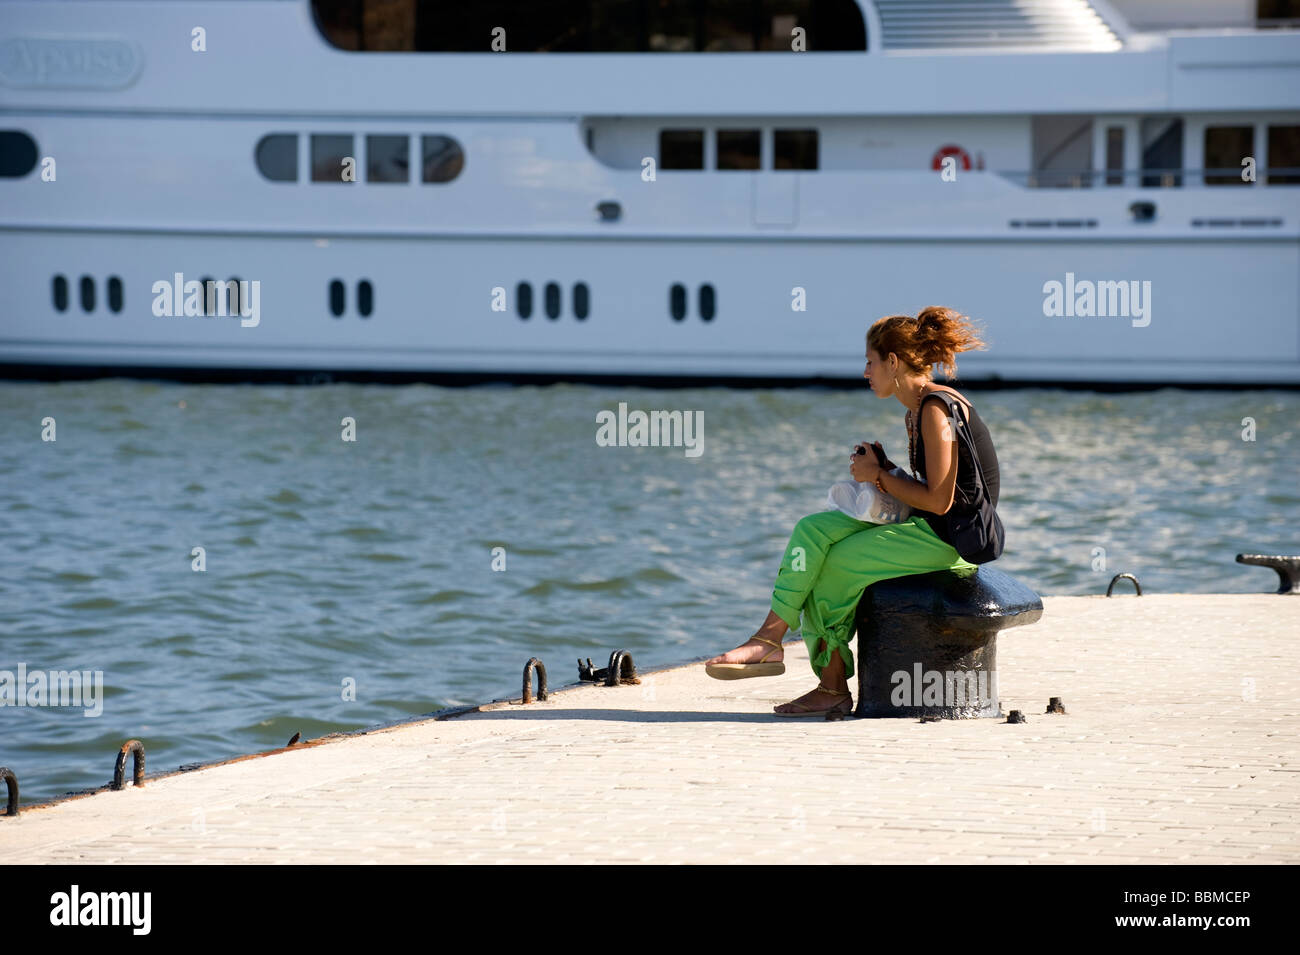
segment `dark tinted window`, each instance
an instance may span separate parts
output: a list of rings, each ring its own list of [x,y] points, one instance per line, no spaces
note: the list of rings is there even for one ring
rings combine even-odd
[[[702,321],[711,321],[714,317],[716,309],[716,299],[714,287],[708,283],[701,286],[699,293],[699,310]]]
[[[1183,143],[1183,119],[1156,118],[1143,120],[1141,125],[1142,147],[1142,169],[1151,173],[1142,177],[1142,186],[1181,186],[1183,177],[1175,172],[1182,168]]]
[[[586,283],[579,282],[574,285],[573,292],[573,308],[576,319],[584,320],[588,317],[590,308],[589,295],[589,290]]]
[[[366,146],[367,182],[409,183],[409,137],[400,135],[371,135],[366,137]]]
[[[1251,185],[1241,175],[1242,168],[1241,161],[1245,158],[1254,156],[1254,126],[1220,126],[1204,128],[1204,153],[1202,166],[1205,171],[1204,179],[1205,185]],[[1219,171],[1212,174],[1211,170]]]
[[[357,305],[359,314],[363,317],[368,317],[372,314],[373,308],[373,287],[371,282],[367,280],[362,280],[358,285],[358,293]]]
[[[53,276],[52,287],[53,303],[57,311],[62,312],[66,310],[68,306],[68,283],[66,278],[62,275]]]
[[[717,130],[717,170],[757,170],[760,164],[760,131],[755,130]]]
[[[93,279],[89,276],[83,276],[80,280],[79,286],[81,307],[88,313],[93,311],[95,307],[95,284]]]
[[[262,138],[256,146],[255,157],[258,168],[262,175],[271,181],[296,181],[298,177],[298,136],[294,134],[271,134]]]
[[[499,0],[311,0],[317,24],[327,41],[344,50],[407,52],[492,52],[493,28],[505,29],[505,52],[710,52],[791,51],[793,29],[803,29],[807,51],[865,50],[865,25],[855,0],[548,0],[544,3]]]
[[[242,309],[241,292],[242,294],[241,280],[237,277],[232,277],[228,280],[227,309],[227,315],[236,315],[241,313]]]
[[[791,169],[810,170],[818,168],[818,132],[814,129],[775,129],[774,134],[774,169]]]
[[[1106,131],[1106,168],[1107,172],[1106,185],[1122,185],[1124,181],[1123,171],[1124,167],[1124,149],[1125,131],[1124,127],[1108,127]]]
[[[673,284],[670,290],[670,314],[675,321],[680,321],[684,319],[686,308],[686,291],[684,286],[680,284]]]
[[[313,182],[341,183],[355,181],[351,179],[344,179],[344,174],[350,169],[350,176],[356,177],[355,162],[345,165],[345,160],[349,158],[355,161],[354,139],[353,135],[325,134],[311,135],[311,177]]]
[[[1270,126],[1268,128],[1268,166],[1270,170],[1268,177],[1268,184],[1300,184],[1300,125]],[[1290,171],[1274,173],[1274,169]]]
[[[702,129],[662,129],[659,135],[659,167],[665,169],[702,169],[704,165],[704,141]]]
[[[112,276],[108,279],[107,288],[108,305],[111,311],[115,313],[121,312],[124,304],[123,293],[123,284],[121,278],[116,276]]]
[[[561,300],[560,289],[557,283],[552,282],[545,285],[545,308],[547,316],[551,319],[557,319],[561,311]]]
[[[336,279],[331,281],[329,288],[329,305],[331,313],[336,317],[341,316],[345,309],[345,287],[342,281]]]
[[[422,181],[426,183],[435,183],[448,182],[454,179],[461,173],[464,163],[464,155],[459,143],[447,136],[439,135],[427,135],[421,137],[422,149]]]
[[[518,314],[521,319],[528,319],[532,313],[532,293],[531,284],[524,282],[519,282],[516,291],[517,310]]]
[[[0,130],[0,177],[15,178],[25,176],[35,167],[37,160],[37,149],[35,141],[25,132],[14,130]]]

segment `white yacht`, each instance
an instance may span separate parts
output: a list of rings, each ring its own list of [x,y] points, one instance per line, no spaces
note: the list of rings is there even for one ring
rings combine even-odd
[[[861,379],[864,330],[879,316],[951,305],[984,325],[991,348],[959,358],[960,380],[1071,384],[1300,385],[1300,32],[1297,0],[472,0],[0,0],[0,374],[330,377],[695,380],[713,382]]]

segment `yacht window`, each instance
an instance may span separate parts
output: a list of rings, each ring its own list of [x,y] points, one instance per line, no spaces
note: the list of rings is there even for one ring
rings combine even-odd
[[[27,175],[37,164],[37,149],[35,141],[24,132],[15,130],[0,130],[0,177],[9,178],[18,178]]]
[[[52,284],[53,302],[57,311],[62,312],[67,310],[69,297],[68,292],[68,283],[66,277],[61,274],[54,276]]]
[[[1268,130],[1268,184],[1300,184],[1300,125],[1269,125]]]
[[[1092,186],[1092,134],[1094,123],[1091,117],[1069,116],[1034,116],[1032,120],[1031,130],[1033,159],[1033,172],[1030,185],[1047,188],[1074,188]]]
[[[89,276],[83,276],[80,280],[79,286],[80,290],[80,300],[83,311],[89,313],[93,311],[95,307],[95,286],[93,278]]]
[[[517,310],[518,314],[521,319],[527,319],[531,316],[532,310],[532,292],[531,285],[525,282],[521,282],[517,284],[516,292]]]
[[[685,52],[791,52],[794,27],[805,30],[807,51],[866,50],[865,23],[856,0],[650,0],[548,0],[547,4],[521,3],[517,0],[479,0],[457,3],[422,0],[310,0],[316,26],[326,41],[338,49],[380,52],[456,52],[491,53],[495,27],[505,29],[506,52],[532,53]]]
[[[325,134],[316,134],[311,136],[311,178],[313,182],[343,183],[352,181],[343,177],[347,169],[343,160],[349,157],[355,160],[354,139],[353,135]]]
[[[368,280],[363,280],[359,282],[357,292],[357,305],[359,314],[364,318],[368,318],[372,314],[373,308],[373,284]]]
[[[341,317],[345,309],[345,290],[344,283],[340,280],[336,279],[331,281],[329,288],[329,305],[331,313],[336,317]]]
[[[714,317],[716,309],[716,297],[714,287],[710,284],[705,284],[700,287],[699,296],[699,306],[700,316],[703,321],[712,321]]]
[[[108,279],[107,288],[109,309],[115,313],[121,313],[123,306],[123,284],[121,278],[117,276],[112,276]]]
[[[426,135],[421,137],[422,173],[422,181],[426,183],[441,183],[450,182],[460,175],[464,165],[464,155],[459,143],[450,137],[443,135]]]
[[[259,170],[264,177],[272,181],[296,181],[298,177],[298,136],[294,134],[271,134],[262,138],[258,143],[255,150],[255,159]]]
[[[1124,185],[1124,157],[1125,131],[1124,127],[1108,127],[1106,131],[1106,185]]]
[[[579,320],[584,320],[588,317],[590,308],[589,297],[589,289],[586,283],[580,282],[574,285],[573,290],[573,306],[575,317]]]
[[[702,169],[704,165],[704,142],[702,129],[662,129],[659,136],[659,168],[664,169]]]
[[[1204,171],[1204,184],[1209,185],[1251,185],[1241,175],[1243,158],[1254,157],[1254,126],[1230,126],[1206,127],[1204,133],[1204,149],[1202,166]]]
[[[561,311],[560,290],[558,284],[554,282],[546,283],[545,290],[545,308],[548,318],[553,319],[558,319]]]
[[[1170,187],[1182,185],[1183,119],[1162,117],[1145,119],[1141,123],[1142,163],[1142,183],[1143,187],[1156,186]]]
[[[366,141],[367,182],[409,183],[409,137],[402,135],[368,135]]]
[[[216,305],[216,294],[213,277],[209,276],[205,276],[199,280],[203,292],[204,314],[208,316],[215,316],[217,312]]]
[[[679,283],[671,285],[670,294],[670,313],[674,321],[681,321],[685,318],[686,304],[686,291],[684,286]]]
[[[774,169],[799,169],[806,170],[818,168],[818,131],[814,129],[775,129],[774,134]]]
[[[733,130],[719,129],[716,134],[717,152],[717,170],[755,170],[760,168],[760,131],[756,129],[750,130]]]

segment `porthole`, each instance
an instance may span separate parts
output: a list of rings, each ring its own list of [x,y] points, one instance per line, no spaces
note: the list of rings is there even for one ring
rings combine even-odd
[[[673,319],[680,322],[684,319],[686,310],[686,291],[684,286],[680,284],[675,284],[671,286],[670,295],[670,313]]]
[[[19,178],[25,176],[35,168],[37,161],[37,147],[33,138],[24,132],[16,130],[0,130],[0,177],[9,178]],[[18,44],[23,41],[13,41]]]
[[[336,317],[341,317],[345,309],[345,287],[342,281],[336,279],[330,282],[329,291],[329,305],[331,313]]]
[[[208,316],[215,316],[217,313],[216,300],[216,293],[214,283],[214,279],[210,276],[206,276],[200,279],[202,291],[204,307],[204,313]]]
[[[716,309],[716,297],[714,287],[710,284],[705,284],[700,287],[699,296],[699,310],[700,316],[703,321],[712,321],[714,317]]]
[[[57,311],[62,312],[66,311],[68,304],[68,283],[66,277],[62,275],[53,276],[52,287],[53,304]]]
[[[81,307],[88,313],[93,311],[95,307],[95,284],[93,279],[89,276],[83,276],[80,280],[79,286]]]
[[[255,160],[260,173],[268,180],[289,182],[298,181],[298,142],[299,138],[297,134],[269,134],[260,140],[255,149]]]
[[[359,313],[363,317],[368,317],[372,314],[373,306],[373,290],[372,283],[367,280],[363,280],[358,284],[357,299],[357,305]]]
[[[526,319],[530,318],[532,311],[532,292],[531,285],[525,282],[521,282],[517,284],[516,294],[517,310],[518,314],[521,319]]]
[[[241,289],[241,280],[237,277],[231,277],[229,281],[227,316],[234,316],[242,313]]]
[[[579,282],[574,285],[573,290],[573,308],[575,317],[579,320],[584,320],[588,317],[590,304],[589,301],[589,290],[586,283]]]
[[[561,307],[561,300],[560,289],[557,283],[552,282],[545,285],[545,308],[548,318],[553,320],[559,318]]]
[[[111,276],[108,281],[107,286],[107,291],[108,305],[110,310],[115,313],[121,313],[123,306],[123,285],[119,276]]]

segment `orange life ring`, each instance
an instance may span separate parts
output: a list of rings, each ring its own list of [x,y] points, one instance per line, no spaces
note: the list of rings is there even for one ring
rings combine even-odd
[[[942,168],[943,160],[948,157],[956,157],[961,170],[968,170],[972,168],[970,155],[965,149],[958,145],[948,143],[937,150],[932,158],[932,170],[938,171]]]

